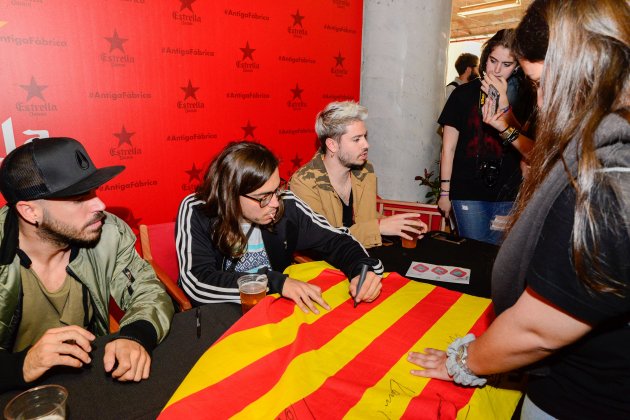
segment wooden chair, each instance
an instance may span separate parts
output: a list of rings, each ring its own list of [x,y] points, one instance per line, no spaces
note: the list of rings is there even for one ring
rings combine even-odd
[[[435,230],[446,231],[446,221],[438,209],[437,205],[400,201],[388,200],[377,197],[377,211],[384,216],[389,216],[401,213],[415,213],[419,214],[422,221],[427,224],[429,231]]]
[[[110,313],[109,317],[109,321],[110,323],[109,328],[110,334],[113,334],[117,332],[120,328],[120,326],[118,320],[115,316]]]
[[[140,239],[143,258],[150,263],[156,273],[157,277],[161,280],[169,294],[178,305],[181,312],[192,308],[191,303],[183,291],[177,284],[177,279],[179,275],[179,267],[176,253],[174,232],[175,226],[174,222],[150,225],[139,224]]]

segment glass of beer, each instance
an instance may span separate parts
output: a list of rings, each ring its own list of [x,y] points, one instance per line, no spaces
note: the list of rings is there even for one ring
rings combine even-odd
[[[66,389],[62,386],[58,385],[45,385],[30,389],[18,395],[9,402],[4,410],[4,417],[9,420],[20,419],[28,420],[33,419],[62,420],[66,418],[66,402],[68,394]]]
[[[266,275],[262,274],[252,274],[248,275],[244,275],[237,280],[242,307],[243,314],[247,313],[249,310],[266,296],[267,286],[268,280]]]
[[[418,238],[418,234],[406,231],[404,232],[409,235],[413,239],[406,239],[401,237],[401,244],[403,248],[416,248]]]

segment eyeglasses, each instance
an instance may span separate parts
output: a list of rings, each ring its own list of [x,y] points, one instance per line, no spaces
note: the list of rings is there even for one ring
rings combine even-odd
[[[287,188],[287,180],[281,179],[278,187],[275,191],[265,194],[258,198],[245,194],[242,196],[247,198],[258,202],[261,208],[267,207],[271,201],[274,195],[278,198]]]

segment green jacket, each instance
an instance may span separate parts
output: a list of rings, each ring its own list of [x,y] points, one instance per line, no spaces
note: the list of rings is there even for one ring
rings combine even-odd
[[[67,271],[71,275],[85,286],[89,292],[94,312],[90,327],[93,333],[99,336],[109,334],[109,301],[110,295],[125,313],[120,322],[120,335],[141,342],[149,351],[167,335],[174,310],[172,302],[150,265],[139,256],[135,249],[136,237],[126,223],[114,215],[107,213],[99,243],[94,248],[81,248],[73,249]],[[15,333],[19,325],[22,309],[20,258],[17,254],[11,264],[0,266],[0,351],[12,351]],[[2,239],[4,222],[8,209],[5,205],[0,211],[0,240]],[[4,367],[3,359],[0,354],[0,368]]]

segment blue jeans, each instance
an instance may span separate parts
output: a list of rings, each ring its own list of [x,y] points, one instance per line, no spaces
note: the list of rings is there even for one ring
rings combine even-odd
[[[496,216],[507,216],[510,212],[513,206],[513,202],[509,201],[499,202],[458,200],[452,200],[452,207],[459,235],[465,237],[497,245],[503,241],[504,231],[491,229],[492,223]]]

